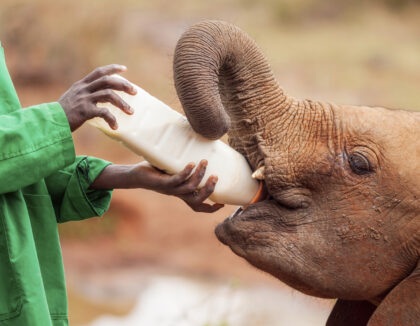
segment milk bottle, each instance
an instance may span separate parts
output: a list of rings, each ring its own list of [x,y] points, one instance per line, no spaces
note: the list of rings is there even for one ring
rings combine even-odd
[[[190,161],[198,164],[201,159],[206,159],[208,163],[206,173],[199,187],[202,187],[209,176],[214,175],[218,176],[218,182],[210,199],[218,203],[238,205],[247,205],[255,201],[262,191],[262,184],[251,177],[252,172],[245,158],[232,148],[220,140],[213,141],[205,138],[194,132],[190,125],[185,117],[148,93],[138,86],[133,84],[137,91],[136,95],[129,95],[123,92],[115,92],[134,109],[134,115],[128,115],[109,103],[98,103],[102,107],[107,107],[116,118],[119,126],[118,130],[112,130],[104,120],[99,118],[92,119],[90,123],[137,154],[141,156],[153,165],[170,174],[180,172]]]

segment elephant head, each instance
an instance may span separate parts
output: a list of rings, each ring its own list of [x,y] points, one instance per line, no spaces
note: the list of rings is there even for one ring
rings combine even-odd
[[[271,274],[291,286],[307,294],[327,298],[341,298],[329,319],[333,326],[346,309],[367,309],[365,321],[374,313],[369,325],[388,325],[383,320],[408,321],[414,320],[413,324],[420,325],[420,268],[417,264],[420,256],[420,113],[372,107],[348,106],[293,98],[281,88],[264,56],[253,40],[237,27],[223,22],[205,21],[191,27],[181,37],[176,47],[174,59],[174,76],[176,89],[190,124],[196,132],[210,139],[218,139],[227,132],[230,145],[246,157],[257,178],[264,181],[270,195],[266,200],[251,205],[217,226],[216,233],[219,240],[253,265]]]

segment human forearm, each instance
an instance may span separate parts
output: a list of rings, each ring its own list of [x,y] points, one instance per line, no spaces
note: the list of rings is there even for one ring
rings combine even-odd
[[[89,189],[113,189],[144,188],[168,195],[173,195],[180,198],[196,211],[207,212],[212,212],[224,206],[219,204],[210,205],[203,202],[209,197],[214,190],[217,180],[216,176],[210,176],[203,187],[198,189],[200,183],[204,176],[207,164],[206,160],[201,161],[196,170],[192,173],[194,167],[193,163],[188,164],[182,171],[174,175],[168,175],[156,169],[149,164],[145,162],[135,165],[111,165],[107,166],[91,185]]]
[[[101,173],[93,182],[90,187],[90,189],[126,189],[142,187],[137,183],[137,177],[133,178],[134,175],[133,170],[135,169],[135,165],[108,165]]]

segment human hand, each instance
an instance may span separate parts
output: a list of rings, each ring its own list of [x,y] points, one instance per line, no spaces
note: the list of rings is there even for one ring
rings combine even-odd
[[[216,211],[223,207],[223,204],[215,204],[211,205],[203,202],[213,193],[218,180],[217,176],[210,176],[207,180],[204,186],[200,189],[197,189],[204,176],[207,165],[207,160],[202,160],[197,167],[195,171],[191,174],[195,166],[195,163],[190,163],[180,172],[174,175],[170,175],[157,169],[148,163],[143,162],[134,167],[134,178],[138,178],[139,185],[144,188],[150,189],[163,194],[176,196],[180,198],[196,212],[202,212],[211,213]]]
[[[126,67],[121,65],[114,64],[97,68],[81,80],[73,84],[68,91],[63,94],[58,101],[62,107],[67,117],[72,132],[78,128],[86,121],[95,117],[102,117],[109,125],[114,130],[118,128],[117,122],[115,117],[108,109],[97,107],[96,103],[110,103],[121,109],[124,113],[131,114],[134,112],[132,108],[116,94],[113,90],[123,91],[131,95],[135,95],[137,91],[128,81],[120,78],[109,76],[111,75],[125,71]]]
[[[186,202],[194,211],[211,213],[216,211],[225,205],[219,204],[215,204],[211,205],[203,202],[214,192],[217,181],[217,176],[210,176],[203,187],[201,189],[197,189],[205,173],[207,164],[207,160],[202,160],[198,166],[195,172],[191,174],[196,164],[192,163],[188,164],[182,171],[174,175],[169,175],[155,168],[147,162],[143,162],[135,165],[108,165],[102,172],[93,182],[90,187],[92,189],[143,188],[152,190],[164,194],[177,196]]]

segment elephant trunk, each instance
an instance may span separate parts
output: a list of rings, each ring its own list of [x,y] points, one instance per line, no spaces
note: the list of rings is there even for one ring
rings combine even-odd
[[[253,124],[254,119],[267,117],[279,104],[288,102],[285,94],[278,84],[263,54],[254,41],[247,36],[242,30],[230,24],[217,21],[205,21],[193,26],[184,33],[176,46],[173,65],[176,90],[190,124],[196,132],[210,139],[217,139],[224,135],[230,129],[229,136],[242,137],[251,132],[243,121]]]

